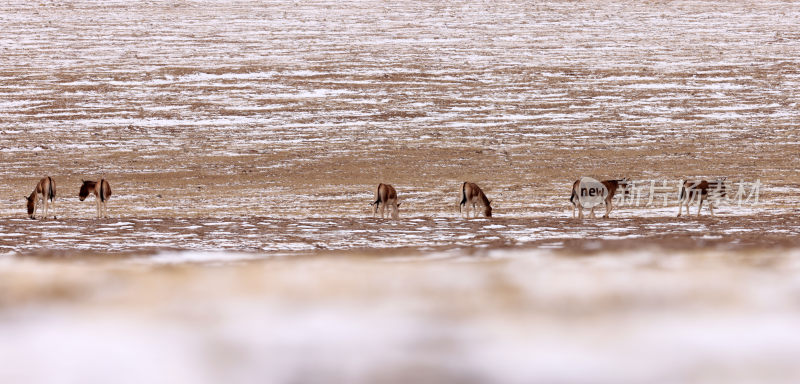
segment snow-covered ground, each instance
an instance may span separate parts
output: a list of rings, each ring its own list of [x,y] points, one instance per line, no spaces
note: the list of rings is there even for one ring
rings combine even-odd
[[[160,1],[6,1],[0,3],[0,348],[0,382],[48,383],[53,382],[313,382],[798,383],[798,253],[800,176],[797,172],[800,72],[800,5],[790,1],[726,2],[693,0],[664,2],[564,1]],[[572,220],[568,200],[571,183],[582,176],[675,182],[684,179],[727,177],[731,181],[762,182],[759,205],[723,203],[716,218],[676,217],[677,203],[619,207],[609,220]],[[26,220],[23,198],[44,174],[58,181],[58,220]],[[460,186],[465,179],[479,183],[493,200],[495,219],[457,219]],[[77,201],[79,181],[104,176],[111,181],[110,220],[93,220],[94,203]],[[401,194],[401,221],[369,219],[376,184],[391,182]]]
[[[787,1],[724,3],[713,1],[681,1],[662,4],[558,1],[543,3],[453,1],[443,4],[415,0],[395,3],[318,1],[301,3],[233,1],[196,2],[152,1],[141,2],[87,1],[41,2],[11,1],[0,4],[0,149],[8,182],[0,186],[1,193],[15,198],[46,173],[59,179],[71,216],[82,210],[72,197],[80,179],[105,175],[120,187],[117,203],[122,216],[221,216],[233,214],[292,216],[361,216],[377,182],[393,182],[415,214],[432,215],[450,210],[462,180],[473,180],[487,188],[502,214],[516,216],[562,209],[571,182],[582,176],[667,180],[724,176],[776,188],[762,196],[762,202],[794,206],[800,181],[795,171],[800,74],[797,5]],[[12,200],[0,209],[2,216],[19,215],[19,206]]]

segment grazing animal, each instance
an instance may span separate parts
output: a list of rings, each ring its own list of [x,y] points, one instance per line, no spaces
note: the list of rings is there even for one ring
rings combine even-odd
[[[702,180],[698,181],[683,180],[681,186],[679,200],[679,212],[677,217],[681,216],[684,204],[686,207],[686,213],[689,214],[689,205],[694,201],[698,199],[699,203],[697,216],[700,216],[702,206],[704,201],[709,200],[708,204],[711,216],[714,215],[713,211],[714,201],[719,198],[726,196],[725,178],[721,178],[713,181]]]
[[[79,196],[80,201],[84,201],[87,196],[91,193],[95,194],[97,206],[97,217],[99,218],[103,217],[108,218],[107,207],[107,203],[112,194],[108,181],[103,178],[99,182],[93,181],[86,181],[82,180],[83,183],[80,189]]]
[[[630,181],[627,177],[622,179],[616,179],[599,182],[605,191],[603,202],[606,211],[602,218],[608,218],[613,208],[613,198],[619,189],[625,190]],[[586,188],[581,189],[581,178],[573,183],[570,201],[573,206],[573,218],[575,218],[575,210],[578,209],[580,219],[584,219],[583,211],[583,207],[581,203],[581,196],[587,196]],[[590,217],[595,218],[594,206],[591,206]]]
[[[53,218],[56,219],[55,208],[56,186],[55,181],[50,176],[46,176],[39,181],[30,195],[26,197],[27,203],[27,211],[30,218],[35,220],[35,214],[40,202],[43,206],[44,212],[43,219],[47,217],[49,205],[52,205],[53,211]]]
[[[380,209],[381,218],[384,218],[385,211],[387,204],[390,208],[390,214],[392,219],[398,219],[399,215],[399,209],[400,203],[398,202],[397,193],[394,187],[388,184],[379,183],[375,195],[375,201],[369,204],[374,207],[373,216],[374,217]]]
[[[483,210],[484,217],[492,217],[492,211],[491,202],[477,184],[469,182],[462,183],[461,200],[459,206],[459,212],[463,214],[466,210],[466,217],[469,218],[470,205],[472,206],[473,212],[473,217],[477,217],[479,205]]]

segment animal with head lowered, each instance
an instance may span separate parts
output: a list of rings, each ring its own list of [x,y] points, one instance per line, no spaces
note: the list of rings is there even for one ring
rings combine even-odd
[[[470,205],[472,207],[473,213],[473,217],[477,217],[479,207],[481,208],[485,217],[492,217],[492,211],[491,202],[482,190],[477,184],[470,182],[463,182],[461,190],[461,200],[459,204],[459,212],[463,215],[466,211],[466,217],[469,218]]]
[[[602,203],[605,207],[605,213],[602,218],[608,218],[613,208],[612,202],[614,197],[618,190],[625,190],[630,182],[628,178],[599,181],[589,178],[582,178],[573,183],[570,201],[573,206],[573,219],[575,216],[575,209],[578,209],[580,219],[584,219],[583,210],[585,202],[599,202],[599,204],[591,204],[590,217],[595,217],[594,207]]]
[[[94,194],[96,199],[97,209],[97,218],[105,217],[108,218],[107,203],[112,194],[108,181],[103,178],[99,181],[84,181],[80,189],[79,196],[80,201],[84,201],[89,194]]]
[[[679,199],[679,212],[677,216],[680,217],[684,206],[686,207],[686,213],[689,214],[689,205],[695,201],[699,201],[697,217],[700,216],[701,209],[704,201],[708,200],[708,204],[711,216],[715,215],[713,212],[714,202],[726,196],[726,192],[725,177],[711,181],[703,180],[684,180],[681,184]]]
[[[56,219],[55,208],[56,185],[54,180],[50,176],[46,176],[39,181],[30,195],[26,197],[27,203],[27,211],[30,218],[35,220],[35,213],[39,206],[42,205],[44,210],[44,214],[41,218],[46,218],[48,215],[48,209],[50,205],[52,205],[53,211],[53,218]]]
[[[388,184],[379,183],[375,195],[375,201],[369,204],[374,207],[373,216],[375,216],[380,208],[381,219],[384,218],[386,206],[390,206],[390,215],[392,219],[397,219],[399,216],[399,208],[400,204],[398,201],[397,193],[394,187]]]

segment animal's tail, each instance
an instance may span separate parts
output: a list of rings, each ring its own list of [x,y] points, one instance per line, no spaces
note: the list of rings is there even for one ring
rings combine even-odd
[[[56,191],[55,184],[51,177],[49,176],[48,175],[49,187],[49,192],[47,198],[48,200],[53,201],[55,197]]]
[[[576,206],[577,204],[576,200],[578,197],[577,193],[576,192],[576,188],[578,185],[579,181],[575,181],[577,182],[573,183],[573,187],[571,192],[570,201],[573,206]]]
[[[100,187],[99,191],[100,197],[101,202],[105,202],[104,183],[105,180],[101,178],[100,182]]]
[[[462,210],[462,207],[466,204],[467,200],[466,194],[465,191],[465,187],[467,182],[466,181],[462,183],[462,196],[461,200],[459,204],[459,212],[463,211]]]
[[[375,196],[376,200],[368,205],[371,205],[369,206],[375,205],[379,205],[380,201],[380,188],[381,184],[379,184],[376,190],[376,192]]]
[[[686,188],[685,184],[686,182],[685,180],[681,180],[681,185],[680,189],[679,200],[682,201],[685,199],[686,193]]]

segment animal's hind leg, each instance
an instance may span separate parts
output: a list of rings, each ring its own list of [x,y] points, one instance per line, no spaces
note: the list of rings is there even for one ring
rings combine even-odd
[[[386,203],[385,203],[380,206],[380,213],[382,220],[385,216]]]
[[[704,199],[701,198],[699,202],[698,209],[698,211],[697,216],[700,217],[701,211],[701,210],[703,203]],[[688,207],[687,210],[688,212]]]

